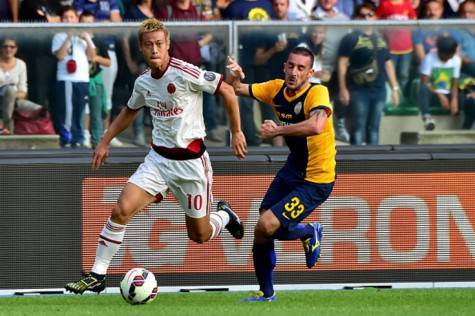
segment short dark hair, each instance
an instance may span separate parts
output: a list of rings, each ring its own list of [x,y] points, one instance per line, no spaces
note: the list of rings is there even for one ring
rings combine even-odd
[[[436,44],[438,52],[445,54],[451,55],[455,55],[458,45],[457,41],[452,37],[448,35],[442,35],[437,37],[437,44]]]
[[[63,16],[66,12],[71,11],[75,12],[76,16],[77,14],[77,13],[73,6],[69,5],[64,5],[66,6],[62,6],[60,12],[60,17],[64,17]]]
[[[311,60],[311,62],[310,67],[313,68],[314,60],[314,55],[312,51],[308,48],[303,46],[297,46],[292,49],[289,54],[294,54],[306,56],[310,58]]]
[[[363,2],[355,7],[353,13],[352,18],[355,18],[359,16],[363,8],[364,9],[370,10],[374,12],[376,9],[375,5],[373,3],[369,2]]]
[[[80,16],[81,17],[79,17],[81,21],[82,19],[87,17],[91,17],[95,18],[95,14],[91,11],[85,10],[87,11],[83,11]]]

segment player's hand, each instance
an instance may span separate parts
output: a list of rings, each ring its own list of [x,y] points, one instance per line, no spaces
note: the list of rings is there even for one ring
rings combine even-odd
[[[108,156],[109,152],[108,144],[106,144],[102,142],[100,142],[95,149],[93,153],[92,162],[92,168],[93,170],[97,170],[98,168],[104,164]]]
[[[244,159],[247,153],[247,145],[245,137],[242,131],[238,131],[240,132],[236,132],[232,133],[231,145],[236,156],[239,160]]]
[[[266,120],[262,123],[261,128],[261,138],[265,140],[268,139],[270,139],[278,135],[278,126],[274,121],[270,120]]]
[[[227,59],[227,64],[226,68],[227,68],[231,76],[236,79],[238,78],[242,80],[245,78],[245,75],[240,65],[230,56],[228,56]]]

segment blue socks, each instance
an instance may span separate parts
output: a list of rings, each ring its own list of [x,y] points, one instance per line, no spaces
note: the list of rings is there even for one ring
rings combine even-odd
[[[260,286],[260,290],[263,292],[265,297],[269,297],[274,294],[273,283],[273,273],[276,263],[276,256],[274,248],[274,239],[283,240],[288,240],[305,239],[312,235],[314,230],[311,225],[301,224],[297,224],[296,226],[291,228],[290,230],[282,227],[273,234],[271,240],[264,244],[256,244],[254,241],[253,250],[252,248],[253,254],[254,267],[257,279]]]
[[[254,243],[253,248],[253,258],[255,271],[258,282],[260,286],[260,290],[263,292],[265,297],[269,297],[274,294],[273,283],[273,271],[275,267],[276,263],[276,257],[274,249],[274,241],[272,240],[265,244],[258,244]]]
[[[297,225],[289,229],[288,228],[280,227],[272,236],[273,239],[282,240],[288,240],[305,239],[309,237],[313,234],[313,228],[311,225],[303,224],[297,224]]]

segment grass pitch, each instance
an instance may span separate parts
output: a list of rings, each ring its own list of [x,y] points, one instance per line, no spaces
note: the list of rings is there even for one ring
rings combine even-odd
[[[365,289],[361,290],[282,291],[277,293],[278,301],[271,303],[243,303],[239,301],[249,293],[241,292],[176,293],[159,293],[157,299],[149,304],[132,306],[124,302],[120,295],[46,296],[6,297],[0,299],[0,316],[6,316],[31,315],[36,316],[66,315],[70,316],[81,315],[108,316],[135,315],[172,316],[176,315],[185,316],[231,316],[235,315],[244,316],[278,316],[369,315],[402,315],[406,316],[415,315],[419,316],[426,315],[434,316],[439,315],[475,315],[475,289],[412,289],[408,290],[390,289]]]

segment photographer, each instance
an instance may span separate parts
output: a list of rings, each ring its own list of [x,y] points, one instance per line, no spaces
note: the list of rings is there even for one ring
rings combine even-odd
[[[89,61],[94,59],[95,53],[95,47],[89,34],[85,32],[79,34],[67,33],[63,32],[54,35],[52,43],[52,52],[58,60],[57,74],[56,79],[56,87],[58,103],[57,124],[59,128],[60,142],[61,147],[81,147],[84,141],[82,119],[88,96],[89,82]],[[62,12],[61,17],[61,21],[65,23],[75,23],[79,22],[79,18],[72,7],[65,7]]]

